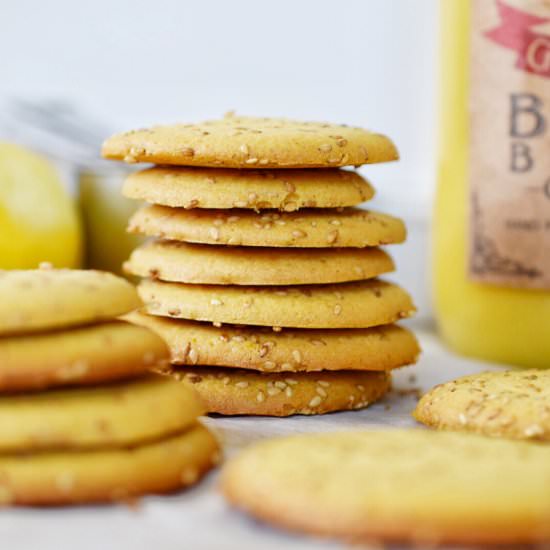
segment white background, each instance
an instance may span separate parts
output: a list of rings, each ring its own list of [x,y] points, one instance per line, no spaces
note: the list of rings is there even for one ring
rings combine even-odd
[[[425,198],[432,186],[434,162],[434,71],[436,52],[436,0],[93,0],[0,0],[0,96],[65,98],[76,101],[114,129],[166,121],[189,121],[215,117],[230,109],[246,114],[319,119],[362,125],[392,136],[403,154],[401,163],[390,167],[374,167],[367,171],[381,188],[387,183],[399,185],[405,195]]]

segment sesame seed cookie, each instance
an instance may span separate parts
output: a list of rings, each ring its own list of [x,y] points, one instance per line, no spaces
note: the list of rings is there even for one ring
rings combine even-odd
[[[147,307],[148,312],[155,315],[220,323],[301,328],[366,328],[390,323],[413,314],[415,309],[409,294],[397,285],[376,279],[358,282],[327,285],[304,285],[285,287],[194,285],[146,280],[141,281],[138,290]]]
[[[155,126],[148,129],[135,130],[113,136],[104,142],[101,154],[106,158],[130,163],[141,162],[172,165],[239,168],[316,168],[349,166],[398,160],[398,151],[388,137],[359,128],[334,124],[314,122],[303,122],[286,119],[227,116],[220,120],[213,120],[195,124],[179,124],[168,126]]]
[[[406,230],[402,220],[385,214],[353,208],[340,210],[330,209],[306,209],[291,213],[257,212],[249,210],[217,210],[198,209],[188,210],[154,205],[141,208],[131,218],[127,229],[131,232],[180,241],[209,244],[278,247],[328,248],[333,247],[368,247],[401,243],[406,239]]]
[[[164,437],[183,430],[193,423],[204,411],[203,406],[191,390],[156,374],[151,374],[134,380],[114,383],[107,385],[84,388],[76,388],[38,393],[7,395],[0,397],[0,452],[29,451],[43,449],[94,449],[135,445],[148,440]]]
[[[435,387],[421,398],[413,414],[416,420],[434,428],[477,432],[487,436],[517,439],[531,439],[550,442],[550,371],[535,369],[513,370],[494,372],[485,372],[460,378]]]
[[[125,501],[149,493],[163,493],[175,491],[195,483],[213,466],[218,463],[220,456],[218,443],[210,432],[200,424],[195,424],[187,430],[134,447],[93,451],[74,451],[67,453],[56,451],[22,454],[0,454],[0,505],[54,505],[99,502],[116,502]]]
[[[21,271],[0,271],[0,335],[26,333],[49,329],[86,324],[113,318],[133,310],[141,305],[135,289],[128,281],[106,272],[43,268],[45,269]]]
[[[130,174],[124,184],[122,192],[126,197],[172,207],[222,209],[240,208],[257,210],[264,209],[277,209],[283,211],[293,211],[307,207],[330,208],[354,206],[372,198],[375,190],[367,181],[356,172],[336,169],[320,169],[313,172],[309,170],[243,170],[182,167],[157,167],[152,168]]]
[[[339,370],[367,370],[371,371],[388,370],[414,363],[420,351],[419,345],[413,333],[405,328],[394,325],[388,325],[366,329],[325,330],[303,329],[291,329],[275,332],[270,328],[225,326],[218,328],[206,323],[171,319],[135,312],[125,317],[130,321],[147,327],[156,332],[164,339],[171,349],[171,360],[174,365],[195,365],[220,366],[249,369],[268,372]]]
[[[277,373],[264,374],[248,370],[196,367],[187,367],[184,369],[171,371],[173,376],[191,384],[200,396],[208,412],[226,415],[249,415],[286,416],[297,414],[307,415],[322,414],[335,411],[364,408],[381,398],[391,387],[391,375],[386,372],[337,371],[317,373],[292,373],[292,375]]]
[[[334,283],[368,279],[394,270],[394,263],[386,252],[378,248],[320,249],[292,249],[280,248],[276,249],[253,247],[230,247],[194,244],[172,241],[155,241],[146,244],[133,251],[129,260],[124,265],[125,271],[136,276],[156,278],[160,280],[196,284],[233,285],[282,285]]]
[[[52,331],[25,336],[0,337],[0,392],[26,390],[69,385],[87,385],[136,376],[154,367],[159,367],[168,360],[169,352],[162,338],[150,331],[122,321],[113,321],[65,330]]]
[[[229,502],[256,517],[277,526],[318,535],[342,538],[355,543],[364,541],[405,542],[420,546],[442,544],[509,544],[546,543],[550,541],[550,447],[531,443],[490,439],[471,434],[434,432],[425,430],[379,430],[300,435],[268,440],[250,446],[227,463],[222,473],[221,490]]]

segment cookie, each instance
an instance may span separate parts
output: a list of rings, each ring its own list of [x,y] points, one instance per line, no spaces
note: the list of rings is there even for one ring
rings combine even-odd
[[[167,361],[169,353],[163,340],[153,332],[122,321],[112,321],[73,329],[53,331],[25,336],[11,336],[0,338],[0,392],[27,390],[76,384],[80,385],[111,381],[140,374]]]
[[[384,372],[370,372],[348,371],[313,373],[294,373],[290,374],[276,373],[260,373],[248,370],[196,367],[187,367],[172,372],[173,376],[191,384],[198,393],[208,412],[226,415],[261,415],[282,417],[297,414],[308,415],[321,414],[343,410],[364,408],[381,398],[389,390],[391,383],[391,374]]]
[[[306,209],[291,213],[259,213],[249,210],[220,211],[201,209],[186,210],[154,205],[145,207],[137,211],[130,219],[128,231],[179,241],[209,244],[278,247],[306,247],[319,248],[342,247],[369,247],[402,243],[406,237],[406,228],[400,219],[381,213],[351,208],[339,211],[332,209]]]
[[[250,446],[227,464],[222,474],[221,488],[225,496],[232,504],[273,525],[324,536],[343,538],[351,542],[379,540],[425,546],[439,544],[504,544],[541,543],[550,541],[550,446],[485,438],[471,434],[433,432],[425,430],[381,430],[373,431],[311,434],[268,440]]]
[[[334,283],[368,279],[394,270],[394,263],[387,253],[378,248],[320,249],[279,249],[243,247],[229,247],[194,244],[172,241],[155,241],[144,245],[134,251],[124,266],[126,272],[137,276],[154,278],[166,281],[199,284],[230,285],[282,285]]]
[[[132,322],[148,327],[158,333],[169,344],[173,365],[198,365],[231,367],[257,370],[268,372],[336,370],[367,370],[371,371],[388,370],[414,363],[420,351],[417,340],[409,330],[395,325],[388,325],[366,329],[325,330],[291,329],[275,332],[270,328],[225,326],[217,328],[209,324],[179,319],[175,320],[135,312],[126,317]]]
[[[38,270],[18,271],[0,271],[0,335],[26,333],[63,327],[81,325],[113,318],[128,312],[140,306],[140,301],[134,287],[128,281],[106,272],[47,268]]]
[[[105,158],[124,161],[129,163],[142,162],[171,165],[240,168],[316,168],[349,166],[392,161],[399,158],[394,144],[386,136],[355,127],[325,123],[296,121],[283,119],[229,116],[219,120],[213,120],[195,124],[179,124],[168,126],[155,126],[148,129],[135,130],[113,136],[104,142],[101,153]]]
[[[148,440],[157,439],[181,431],[191,425],[205,409],[191,390],[156,374],[152,374],[132,381],[119,382],[108,385],[37,393],[0,396],[0,452],[24,452],[43,449],[94,449],[135,445]]]
[[[413,414],[416,420],[434,428],[476,432],[487,436],[517,439],[533,439],[543,441],[550,441],[550,372],[536,369],[490,372],[485,372],[460,378],[444,384],[438,385],[421,398]]]
[[[415,310],[410,296],[398,285],[374,279],[366,281],[328,285],[305,285],[285,287],[194,285],[146,280],[141,281],[138,290],[147,307],[148,312],[155,315],[220,323],[301,328],[363,328],[392,323],[398,319],[410,316]]]
[[[276,209],[284,211],[293,211],[307,207],[330,208],[354,206],[372,198],[374,194],[374,188],[356,172],[336,169],[321,169],[313,172],[308,170],[243,170],[181,167],[155,167],[133,173],[125,180],[122,193],[127,197],[146,201],[150,203],[173,207],[218,209],[247,208],[256,210],[265,209]]]
[[[185,431],[135,447],[94,451],[74,451],[67,453],[57,451],[23,454],[0,454],[0,505],[54,505],[99,502],[116,502],[125,501],[149,493],[163,493],[175,491],[192,484],[198,480],[214,465],[219,461],[219,445],[210,432],[200,424],[195,424]]]

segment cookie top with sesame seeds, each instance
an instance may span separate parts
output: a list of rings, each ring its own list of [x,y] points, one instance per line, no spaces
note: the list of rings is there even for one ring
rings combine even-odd
[[[197,367],[187,367],[181,370],[173,369],[170,375],[191,385],[198,393],[208,412],[226,415],[251,415],[288,416],[296,414],[311,415],[337,411],[364,408],[381,398],[390,389],[391,375],[386,372],[337,371],[316,373],[260,373],[249,370]]]
[[[444,384],[438,385],[421,398],[414,412],[414,417],[419,421],[434,428],[477,432],[488,436],[518,439],[530,439],[542,441],[550,441],[550,371],[533,369],[487,372],[466,376]]]
[[[496,440],[472,434],[423,430],[381,429],[365,431],[340,431],[329,433],[305,434],[267,440],[249,446],[226,464],[221,477],[221,490],[230,503],[258,519],[282,528],[328,537],[337,537],[348,542],[408,543],[414,548],[427,548],[470,545],[486,548],[492,544],[517,547],[523,543],[548,543],[550,539],[550,446],[521,441]]]
[[[172,433],[160,439],[149,440],[140,445],[96,450],[46,451],[25,454],[7,453],[0,455],[0,469],[2,476],[0,483],[0,505],[37,505],[42,506],[93,503],[132,503],[134,498],[149,494],[156,494],[176,491],[195,483],[220,460],[219,445],[214,436],[201,424],[195,423],[183,432]]]
[[[75,388],[36,393],[4,395],[0,400],[0,452],[33,451],[37,450],[96,449],[130,446],[186,430],[204,412],[204,408],[193,391],[167,378],[154,374],[132,380],[85,388]]]
[[[197,209],[189,210],[154,205],[142,208],[134,214],[129,223],[129,231],[173,240],[197,243],[250,246],[313,248],[348,247],[368,247],[401,243],[406,239],[406,229],[402,220],[386,214],[354,208],[337,209],[306,209],[295,212],[256,212],[249,210],[219,210]]]
[[[373,371],[394,369],[415,362],[420,351],[418,343],[413,333],[401,326],[389,325],[367,329],[320,330],[308,329],[287,329],[277,332],[265,327],[238,327],[227,325],[216,327],[210,324],[148,315],[143,312],[137,311],[125,317],[130,321],[147,327],[159,334],[170,347],[172,365],[197,365],[230,367],[256,370],[266,372],[312,372],[324,370],[364,370]]]
[[[40,270],[25,270],[0,271],[0,335],[26,333],[84,324],[111,319],[135,309],[140,306],[140,301],[134,287],[127,281],[110,273],[88,270],[54,269],[45,264]]]
[[[157,280],[143,279],[137,288],[150,314],[162,316],[220,323],[268,326],[280,331],[280,327],[305,328],[366,328],[390,323],[413,314],[415,307],[409,294],[397,285],[377,279],[357,282],[324,285],[268,286],[205,285],[161,282]]]
[[[105,141],[102,148],[102,154],[105,158],[124,161],[129,163],[142,162],[171,165],[240,168],[316,168],[354,166],[398,160],[398,153],[395,146],[388,137],[361,128],[335,124],[314,122],[303,122],[286,119],[228,116],[219,120],[211,120],[196,124],[180,124],[135,130],[113,136]]]
[[[137,276],[154,278],[159,280],[197,284],[244,285],[278,285],[334,283],[368,279],[394,270],[394,263],[386,252],[378,248],[315,249],[248,247],[230,247],[157,240],[145,244],[133,251],[128,261],[123,265],[126,272]]]
[[[121,321],[110,321],[70,329],[48,331],[43,333],[28,335],[7,336],[0,338],[0,392],[31,390],[61,386],[87,385],[133,377],[153,368],[158,368],[168,361],[169,351],[161,337],[148,330],[139,330],[137,326]]]
[[[157,166],[130,174],[124,183],[123,194],[127,197],[170,207],[224,209],[238,208],[259,210],[264,209],[275,209],[288,212],[306,208],[333,208],[357,205],[372,198],[374,194],[374,188],[355,171],[334,169],[304,170],[247,170]]]

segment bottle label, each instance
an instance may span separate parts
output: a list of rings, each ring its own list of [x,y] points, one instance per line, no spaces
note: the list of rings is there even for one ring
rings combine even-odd
[[[470,167],[469,242],[469,275],[472,280],[484,283],[523,288],[550,288],[550,0],[472,0],[472,30],[470,60]]]

